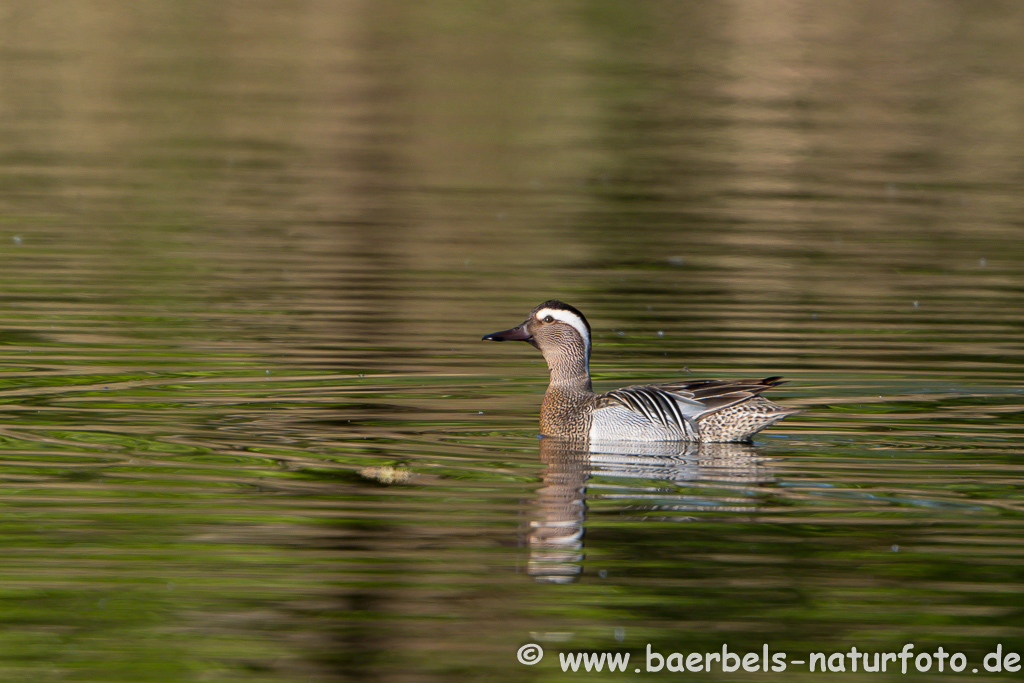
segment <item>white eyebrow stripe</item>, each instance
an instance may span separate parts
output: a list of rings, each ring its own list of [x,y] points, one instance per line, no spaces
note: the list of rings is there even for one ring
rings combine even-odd
[[[557,309],[545,308],[537,312],[536,316],[538,320],[543,321],[548,315],[559,321],[570,325],[576,329],[584,341],[588,358],[590,353],[591,343],[590,337],[586,325],[579,316],[569,311]]]

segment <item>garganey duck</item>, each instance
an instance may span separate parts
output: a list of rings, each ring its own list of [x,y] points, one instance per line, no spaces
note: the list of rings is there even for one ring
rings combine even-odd
[[[549,300],[536,307],[522,324],[511,329],[486,335],[481,339],[493,341],[527,341],[542,352],[550,371],[550,381],[541,407],[540,422],[542,435],[568,438],[574,441],[607,442],[646,442],[665,441],[732,442],[749,440],[752,435],[778,421],[799,411],[784,408],[761,396],[761,392],[783,383],[780,377],[761,379],[684,381],[664,384],[631,386],[599,394],[593,392],[590,374],[591,328],[583,314],[572,306],[556,300]]]

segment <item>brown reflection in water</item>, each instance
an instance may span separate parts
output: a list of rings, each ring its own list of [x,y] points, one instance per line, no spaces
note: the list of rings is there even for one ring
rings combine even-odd
[[[537,493],[537,518],[531,521],[528,534],[530,554],[527,572],[539,581],[558,583],[573,582],[582,571],[584,526],[586,521],[587,482],[592,475],[629,479],[663,480],[666,484],[697,484],[701,482],[725,485],[755,485],[771,482],[773,478],[753,445],[734,443],[718,443],[592,444],[588,446],[557,438],[545,437],[540,440],[540,458],[546,465],[542,486]],[[750,510],[749,504],[739,509],[717,504],[715,510],[736,509]]]
[[[582,570],[583,526],[586,516],[586,482],[590,475],[589,453],[560,438],[540,438],[540,458],[547,466],[542,478],[544,484],[537,493],[538,518],[531,521],[528,535],[530,554],[527,572],[539,580],[554,582],[572,581]]]
[[[253,224],[286,226],[290,237],[326,241],[336,257],[386,253],[389,267],[447,268],[498,254],[516,263],[592,262],[614,257],[639,238],[653,256],[730,248],[734,259],[720,264],[741,278],[745,295],[826,285],[830,275],[777,267],[797,250],[821,251],[838,259],[915,260],[964,230],[995,235],[1020,208],[1019,193],[992,193],[1002,182],[1016,182],[1020,112],[1024,110],[1019,5],[999,2],[1000,11],[975,5],[788,2],[768,10],[760,3],[612,3],[581,11],[575,4],[530,2],[461,7],[457,20],[447,3],[380,2],[175,6],[151,1],[93,8],[64,0],[45,5],[14,1],[6,13],[0,86],[6,94],[4,151],[11,155],[12,187],[3,207],[53,214],[132,209],[121,220],[214,219],[205,225],[251,238]],[[954,189],[957,202],[929,192],[929,182]],[[860,213],[836,210],[855,202]],[[692,236],[711,238],[710,250]],[[965,180],[982,191],[965,193]]]

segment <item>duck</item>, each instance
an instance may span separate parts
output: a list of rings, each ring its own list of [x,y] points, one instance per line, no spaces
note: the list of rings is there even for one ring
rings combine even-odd
[[[762,392],[784,383],[783,378],[776,376],[760,379],[717,380],[709,379],[629,386],[602,393],[594,393],[590,373],[591,327],[583,313],[571,305],[553,299],[536,306],[523,323],[510,329],[484,335],[483,341],[525,341],[541,351],[548,367],[551,377],[541,406],[540,419],[541,436],[563,438],[578,443],[625,442],[747,442],[756,433],[785,418],[802,411],[783,407],[762,396]]]

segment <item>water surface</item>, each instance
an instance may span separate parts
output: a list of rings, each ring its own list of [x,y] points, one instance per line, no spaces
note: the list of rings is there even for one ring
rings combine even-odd
[[[18,681],[562,680],[558,653],[625,652],[643,669],[645,653],[740,652],[894,652],[963,652],[965,672],[891,673],[902,678],[1019,678],[1019,672],[986,673],[980,662],[997,647],[1024,654],[1021,332],[1024,328],[1023,12],[1015,3],[689,3],[278,3],[181,7],[151,1],[93,7],[15,3],[2,10],[0,148],[0,679]],[[540,355],[526,345],[480,343],[480,335],[517,324],[536,303],[557,296],[586,312],[595,331],[593,365],[597,389],[681,378],[787,376],[772,398],[806,411],[759,435],[752,445],[681,448],[672,453],[579,453],[537,438],[537,414],[547,375]],[[786,671],[730,675],[761,680],[815,679],[795,663]],[[535,666],[517,663],[516,650],[533,642],[548,652]],[[590,672],[587,680],[622,680],[627,674]]]

